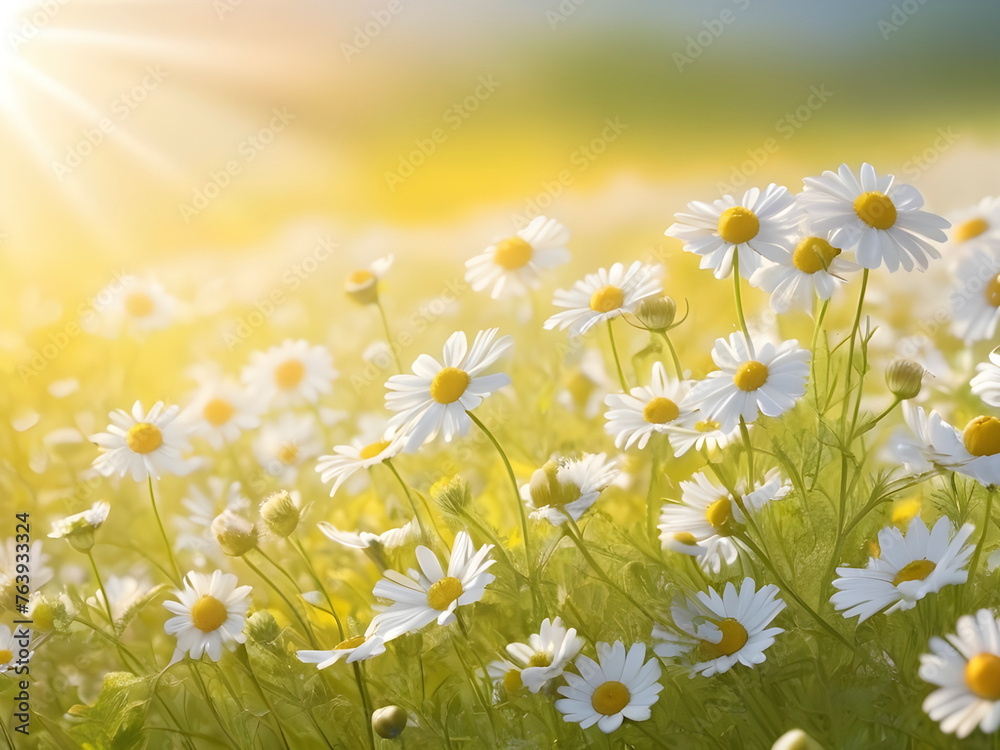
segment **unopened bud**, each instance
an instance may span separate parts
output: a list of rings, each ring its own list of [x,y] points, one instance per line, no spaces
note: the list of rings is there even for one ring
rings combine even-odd
[[[393,739],[399,736],[407,726],[408,714],[401,706],[392,705],[375,710],[372,716],[372,727],[378,736],[385,739]]]
[[[430,490],[431,497],[445,511],[454,515],[459,515],[467,508],[471,501],[471,493],[467,483],[458,475],[444,478],[435,483]]]
[[[532,475],[529,486],[530,497],[534,506],[540,508],[556,504],[561,493],[557,474],[558,466],[555,461],[550,460],[542,467],[535,471]]]
[[[268,531],[280,537],[288,537],[295,529],[299,521],[299,509],[288,491],[282,490],[272,493],[262,504],[260,510],[261,517]]]
[[[237,557],[242,556],[257,546],[258,533],[254,524],[248,520],[227,509],[214,519],[211,526],[214,537],[226,555]]]
[[[636,311],[636,315],[641,323],[648,328],[655,331],[663,331],[671,326],[676,316],[676,304],[671,297],[650,297],[641,301]]]
[[[258,610],[251,615],[247,620],[246,631],[249,637],[254,641],[260,644],[267,645],[274,643],[278,638],[281,632],[281,629],[274,617],[268,610]]]
[[[794,729],[787,732],[778,739],[772,746],[772,750],[823,750],[822,746],[810,736],[800,729]]]
[[[346,277],[344,286],[345,291],[350,299],[360,305],[368,305],[378,303],[377,278],[370,269],[361,269],[352,272]]]
[[[921,389],[922,379],[926,371],[919,363],[908,359],[895,359],[886,370],[886,382],[889,389],[893,394],[902,399],[911,399],[918,395]]]

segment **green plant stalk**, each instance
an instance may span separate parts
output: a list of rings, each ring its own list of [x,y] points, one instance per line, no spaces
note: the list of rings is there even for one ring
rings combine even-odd
[[[622,390],[625,394],[629,392],[629,388],[622,369],[613,332],[612,320],[610,318],[606,320],[613,357],[616,367],[617,373]]]

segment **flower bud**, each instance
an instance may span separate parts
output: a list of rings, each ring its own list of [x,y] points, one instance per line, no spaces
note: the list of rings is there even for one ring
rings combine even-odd
[[[676,304],[671,297],[651,297],[642,300],[636,311],[636,315],[641,323],[648,328],[655,331],[663,331],[671,326],[676,316]]]
[[[68,517],[53,524],[53,528],[48,537],[53,538],[66,538],[76,550],[87,554],[94,546],[94,533],[107,519],[110,507],[107,502],[97,502],[88,510]]]
[[[299,521],[299,509],[288,491],[282,490],[272,493],[262,504],[260,510],[261,517],[268,531],[280,537],[288,537],[295,529]]]
[[[445,511],[454,515],[459,515],[466,509],[471,502],[472,497],[468,485],[461,477],[456,475],[451,477],[443,478],[434,484],[430,490],[431,497]]]
[[[213,520],[211,528],[213,535],[225,554],[236,557],[242,556],[257,546],[258,533],[255,524],[227,509]]]
[[[401,707],[396,705],[392,705],[375,710],[372,716],[372,727],[378,736],[385,739],[393,739],[399,736],[407,726],[408,718],[407,712]]]
[[[889,389],[893,394],[902,399],[911,399],[918,395],[921,389],[922,379],[926,371],[921,365],[914,361],[900,358],[893,361],[886,370],[886,382]]]
[[[359,305],[368,305],[378,303],[377,278],[370,269],[360,269],[350,273],[345,280],[344,288],[349,298]]]
[[[801,729],[794,729],[787,732],[778,739],[772,746],[772,750],[823,750],[822,746]]]
[[[278,638],[281,632],[281,629],[274,617],[268,610],[258,610],[248,618],[246,626],[246,631],[251,640],[263,645],[269,645],[274,643]]]

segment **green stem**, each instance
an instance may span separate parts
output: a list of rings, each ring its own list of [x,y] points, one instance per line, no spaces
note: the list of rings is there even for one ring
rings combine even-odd
[[[409,488],[388,457],[383,463],[387,466],[398,482],[411,506],[419,529],[422,537],[426,537],[426,531],[411,492]],[[443,540],[440,530],[437,525],[432,513],[430,507],[425,504],[425,510],[434,526],[435,531],[438,537]]]
[[[248,555],[244,555],[243,559],[250,569],[256,574],[285,602],[292,614],[303,628],[305,636],[310,643],[315,646],[316,641],[315,636],[309,624],[302,616],[284,593],[274,583],[270,577],[266,575],[248,559]],[[261,555],[273,565],[284,573],[282,569],[261,552]]]
[[[819,411],[819,393],[818,384],[816,380],[816,353],[818,342],[819,334],[822,329],[822,325],[829,306],[830,300],[826,299],[823,303],[815,323],[810,350],[811,355],[810,360],[810,381],[813,387],[817,411]]]
[[[985,542],[989,527],[993,502],[996,489],[995,485],[989,485],[987,499],[983,523],[983,529],[970,562],[968,579],[965,585],[967,589],[972,584],[976,570]]]
[[[336,622],[341,640],[342,642],[346,637],[346,631],[337,613],[331,598],[325,585],[323,584],[300,542],[294,535],[288,537],[289,541],[299,554],[303,560],[308,571],[329,605],[331,613]]]
[[[629,393],[629,387],[626,380],[621,366],[613,331],[612,321],[608,318],[607,327],[612,351],[621,387],[624,393]]]
[[[372,724],[373,707],[362,673],[360,662],[354,662],[352,665],[356,683],[358,687],[362,703],[362,708],[365,714],[362,718],[362,722],[365,727],[370,750],[375,750],[375,743]]]
[[[738,318],[741,329],[749,346],[750,337],[744,314],[741,295],[741,291],[739,267],[739,254],[738,250],[734,250],[734,267],[732,272],[734,280],[734,295]]]
[[[841,418],[841,432],[843,440],[847,440],[846,424],[850,401],[851,384],[853,377],[853,361],[856,335],[859,329],[865,295],[870,273],[870,269],[865,269],[863,273],[862,284],[859,295],[857,308],[850,336],[847,361],[847,369],[845,381],[844,402]]]
[[[663,338],[669,349],[678,379],[683,379],[683,373],[678,355],[666,331],[662,330],[658,331]]]
[[[197,662],[191,659],[188,663],[208,706],[211,713],[232,747],[237,747],[238,745],[228,730],[223,721],[214,702],[211,697],[197,667]]]
[[[894,409],[900,404],[903,399],[898,396],[896,396],[891,404],[882,412],[877,416],[863,425],[858,429],[852,432],[851,441],[868,432],[873,428]]]
[[[754,470],[754,453],[747,426],[741,414],[739,423],[740,429],[746,452],[747,457],[748,479],[748,491],[752,492],[755,488],[756,476]]]
[[[378,310],[386,337],[388,345],[391,351],[400,375],[404,370],[398,355],[396,346],[393,341],[390,330],[386,314],[380,300],[376,299],[375,304]]]
[[[109,619],[109,624],[113,633],[117,638],[118,633],[114,621],[110,606],[110,602],[91,551],[88,550],[87,555],[93,569],[98,586],[103,598],[105,606],[105,610]]]
[[[167,536],[156,504],[152,481],[152,475],[148,475],[148,481],[149,495],[156,520],[164,543],[166,547],[168,556],[175,573],[175,582],[179,587],[182,579],[181,577],[179,567],[173,553],[172,547]]]

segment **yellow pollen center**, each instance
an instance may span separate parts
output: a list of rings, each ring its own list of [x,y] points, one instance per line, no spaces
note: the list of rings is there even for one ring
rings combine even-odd
[[[717,430],[721,427],[720,423],[714,420],[701,420],[695,424],[695,429],[699,432],[708,432]]]
[[[720,216],[718,223],[718,231],[723,240],[727,243],[736,245],[744,243],[756,237],[760,229],[759,219],[754,212],[746,208],[738,206],[724,210]]]
[[[224,624],[228,617],[226,606],[218,599],[209,595],[203,595],[193,606],[190,613],[192,624],[200,630],[207,633],[215,631]]]
[[[495,263],[505,270],[515,270],[523,267],[529,263],[533,256],[533,248],[528,242],[518,236],[514,236],[503,240],[497,244],[493,257]]]
[[[131,316],[139,318],[149,316],[155,310],[155,305],[153,301],[147,294],[140,292],[135,292],[130,294],[125,298],[124,305],[125,309]]]
[[[13,658],[13,654],[10,650],[4,649],[0,649],[0,664],[8,664]]]
[[[375,281],[374,273],[367,269],[361,269],[351,272],[347,277],[347,284],[353,286],[363,286],[371,283]]]
[[[624,296],[621,289],[612,285],[607,285],[595,291],[590,298],[590,309],[599,313],[608,313],[621,307],[624,300]]]
[[[592,696],[592,706],[597,712],[606,716],[612,716],[622,711],[628,704],[631,696],[626,686],[619,681],[606,681],[595,689]]]
[[[550,666],[552,662],[552,658],[550,654],[543,652],[536,652],[529,658],[529,667],[545,667]]]
[[[808,274],[813,274],[819,271],[828,269],[833,259],[841,253],[841,249],[833,247],[826,239],[814,236],[803,239],[796,247],[793,253],[793,264],[798,270]]]
[[[361,459],[366,460],[370,459],[378,455],[388,447],[390,441],[377,441],[362,448],[359,455]]]
[[[886,230],[895,225],[897,217],[897,210],[891,199],[883,193],[876,191],[862,193],[855,200],[853,206],[857,216],[870,227],[880,230]]]
[[[969,690],[982,699],[993,701],[1000,700],[1000,657],[991,653],[985,652],[976,655],[969,660],[964,671],[964,679]]]
[[[992,416],[979,416],[969,422],[963,432],[963,442],[966,449],[972,456],[992,456],[1000,453],[1000,420]]]
[[[296,359],[291,359],[284,362],[275,369],[274,376],[276,384],[281,388],[286,390],[294,388],[299,385],[305,374],[305,367],[303,363]]]
[[[464,593],[461,582],[456,577],[446,576],[431,585],[427,595],[428,605],[432,608],[441,611],[445,610],[458,598]]]
[[[647,423],[656,424],[661,424],[668,423],[676,419],[679,415],[679,408],[675,402],[665,397],[656,397],[649,401],[645,406],[643,410],[643,418]]]
[[[904,566],[896,575],[892,582],[894,586],[898,586],[902,582],[926,579],[936,568],[936,564],[934,562],[924,559],[913,561]]]
[[[338,644],[335,648],[335,650],[355,649],[365,643],[366,639],[364,635],[359,635],[347,639]]]
[[[456,367],[444,367],[434,377],[430,386],[430,395],[437,402],[443,404],[449,404],[459,400],[466,391],[471,379],[468,373]]]
[[[695,545],[697,541],[693,534],[689,532],[678,532],[673,535],[673,539],[677,542],[682,544],[691,546]]]
[[[953,236],[953,240],[958,243],[967,241],[983,234],[989,229],[989,224],[983,219],[978,217],[966,221],[959,225],[954,231]]]
[[[993,307],[1000,307],[1000,274],[991,278],[986,284],[984,288],[984,295],[988,304]]]
[[[503,676],[503,685],[505,690],[508,694],[515,693],[520,690],[523,686],[520,670],[515,669],[511,669]]]
[[[722,634],[722,639],[717,643],[712,643],[704,640],[699,647],[704,657],[711,659],[732,655],[741,649],[746,643],[749,635],[743,625],[733,618],[726,618],[716,623]]]
[[[126,442],[129,449],[135,453],[144,454],[151,453],[161,446],[162,442],[162,433],[158,427],[153,424],[140,422],[135,424],[130,427],[126,435]]]
[[[748,361],[739,366],[734,377],[734,384],[741,390],[748,392],[754,391],[760,388],[766,383],[769,372],[768,367],[762,363],[757,361]]]
[[[729,531],[735,520],[732,513],[732,500],[727,496],[721,496],[717,500],[710,504],[706,510],[706,519],[718,533],[728,535]]]
[[[225,424],[231,419],[235,412],[235,408],[228,400],[221,398],[214,398],[206,403],[203,410],[203,415],[206,421],[212,426],[217,427]]]
[[[291,443],[289,443],[281,446],[277,453],[278,460],[285,465],[289,465],[294,463],[298,456],[298,445]]]

